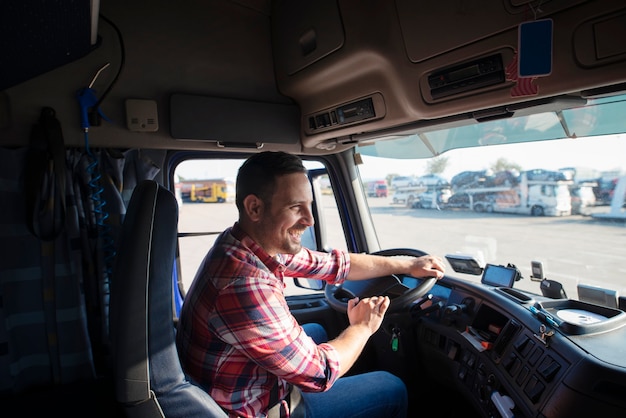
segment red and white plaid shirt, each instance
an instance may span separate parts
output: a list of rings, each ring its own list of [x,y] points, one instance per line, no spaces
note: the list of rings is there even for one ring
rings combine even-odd
[[[344,282],[350,267],[349,253],[337,250],[328,253],[312,251],[305,248],[296,255],[280,255],[272,258],[235,224],[220,235],[203,262],[185,299],[180,316],[177,334],[177,347],[185,372],[206,389],[219,405],[229,412],[231,417],[264,417],[269,407],[271,390],[277,383],[280,399],[286,394],[289,382],[304,391],[319,392],[328,390],[339,376],[338,355],[333,347],[325,343],[318,345],[306,334],[290,312],[284,296],[284,277],[301,277],[324,280],[331,284]]]

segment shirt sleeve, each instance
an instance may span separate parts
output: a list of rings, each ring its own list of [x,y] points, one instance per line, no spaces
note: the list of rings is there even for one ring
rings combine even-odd
[[[246,369],[252,367],[249,360],[269,373],[296,385],[303,391],[320,392],[329,389],[339,376],[339,363],[337,351],[329,344],[316,344],[304,331],[290,312],[282,291],[279,287],[282,283],[277,279],[256,277],[237,280],[229,288],[222,289],[217,308],[218,315],[211,322],[212,331],[244,357],[239,363],[233,357],[219,372],[222,378],[232,374],[233,378],[244,375],[258,374],[259,370],[254,371]],[[256,378],[264,379],[261,375]]]
[[[331,284],[341,284],[346,278],[349,272],[350,266],[350,260],[349,253],[341,250],[335,249],[328,253],[316,251],[303,247],[301,251],[294,255],[285,255],[283,261],[286,267],[285,275],[291,277],[300,277],[308,279],[314,279],[323,280]]]

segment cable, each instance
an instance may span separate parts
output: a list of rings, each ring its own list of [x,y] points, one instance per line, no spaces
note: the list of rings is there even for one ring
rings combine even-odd
[[[106,221],[110,216],[106,208],[107,203],[103,196],[104,188],[101,183],[102,176],[100,172],[99,165],[98,156],[93,153],[89,146],[88,131],[84,132],[85,147],[89,160],[86,171],[89,176],[89,180],[88,184],[91,191],[90,199],[93,204],[93,210],[95,218],[95,222],[100,231],[99,235],[102,240],[102,248],[104,256],[104,271],[107,277],[111,275],[113,267],[113,261],[116,255],[114,239],[111,234],[112,228]]]
[[[120,75],[125,64],[125,46],[123,41],[123,37],[119,29],[111,20],[100,14],[100,18],[108,23],[115,31],[118,38],[119,43],[120,47],[120,64],[113,80],[106,89],[103,93],[100,98],[95,104],[95,108],[97,109],[107,96],[113,87],[116,83]]]
[[[92,152],[89,143],[89,129],[92,124],[99,125],[100,117],[106,118],[101,111],[100,106],[118,80],[125,62],[125,51],[122,34],[114,23],[104,16],[100,15],[102,19],[111,25],[117,34],[121,51],[120,64],[113,80],[98,100],[92,87],[99,76],[111,63],[106,64],[98,70],[88,87],[78,90],[77,97],[81,112],[81,127],[84,133],[85,150],[89,160],[86,171],[90,178],[88,184],[91,191],[90,199],[93,203],[95,222],[99,230],[99,235],[102,240],[102,248],[104,256],[104,266],[105,282],[112,273],[114,260],[116,255],[114,240],[111,233],[112,227],[106,222],[109,217],[106,207],[107,203],[103,195],[104,189],[101,183],[102,177],[97,155]],[[105,288],[103,293],[108,293]]]

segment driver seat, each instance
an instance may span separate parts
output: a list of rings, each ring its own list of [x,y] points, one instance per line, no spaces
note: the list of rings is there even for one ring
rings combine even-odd
[[[114,272],[111,278],[110,316],[115,392],[115,397],[128,418],[176,418],[180,417],[227,418],[226,414],[211,397],[208,393],[188,380],[182,370],[175,344],[175,326],[173,318],[173,272],[177,242],[178,204],[172,193],[153,180],[145,180],[136,187],[132,195],[122,227]]]

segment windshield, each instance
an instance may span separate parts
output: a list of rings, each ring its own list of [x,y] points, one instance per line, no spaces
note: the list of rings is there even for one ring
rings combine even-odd
[[[437,126],[417,124],[417,126],[406,128],[406,135],[373,138],[365,139],[360,143],[359,152],[365,155],[402,159],[423,158],[439,155],[451,149],[510,144],[569,138],[574,139],[596,137],[624,133],[626,129],[626,125],[623,118],[626,113],[626,95],[590,99],[581,103],[580,99],[572,100],[559,99],[551,102],[548,108],[558,108],[558,110],[548,109],[542,113],[524,114],[524,109],[516,112],[510,109],[500,109],[499,112],[493,111],[495,120],[488,121],[479,113],[474,114],[472,118],[465,118],[446,121]]]
[[[371,144],[361,144],[356,151],[361,155],[360,176],[364,182],[384,180],[389,187],[388,197],[370,196],[368,202],[381,248],[413,247],[432,254],[470,256],[481,264],[516,265],[524,278],[514,283],[514,287],[541,294],[539,279],[543,278],[561,283],[568,298],[579,299],[579,293],[588,287],[597,288],[611,306],[617,296],[626,294],[626,207],[626,148],[624,96],[589,101],[588,105],[559,112],[551,112],[425,132],[413,132]],[[397,181],[393,179],[418,178],[431,174],[445,180],[420,184]],[[480,281],[481,276],[455,272],[448,265],[448,273],[469,280]],[[531,262],[542,266],[543,273],[531,271]]]

